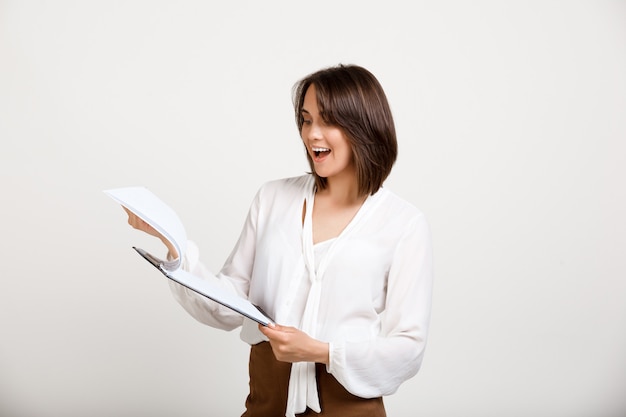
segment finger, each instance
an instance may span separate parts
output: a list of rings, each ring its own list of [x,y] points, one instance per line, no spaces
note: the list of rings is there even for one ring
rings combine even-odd
[[[278,330],[277,325],[271,323],[266,326],[265,326],[261,324],[258,325],[260,331],[265,334],[272,332],[274,332]]]
[[[127,207],[122,206],[128,217],[128,224],[135,228],[137,228],[138,224],[137,225],[139,218],[135,214],[126,208]]]
[[[288,331],[289,327],[287,326],[283,326],[278,324],[272,323],[271,323],[266,327],[269,331],[278,332],[284,332]]]
[[[285,327],[283,326],[273,324],[267,326],[259,325],[259,328],[262,333],[267,337],[272,340],[280,338],[286,333],[285,331]]]

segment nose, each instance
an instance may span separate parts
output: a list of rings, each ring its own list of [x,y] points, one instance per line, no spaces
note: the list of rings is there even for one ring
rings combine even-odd
[[[312,123],[307,130],[306,135],[308,140],[321,140],[323,137],[323,130],[321,126],[317,123]]]

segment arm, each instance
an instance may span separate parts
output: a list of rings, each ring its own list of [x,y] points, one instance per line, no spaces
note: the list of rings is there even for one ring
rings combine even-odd
[[[259,195],[258,193],[249,210],[241,235],[219,274],[215,275],[208,270],[199,260],[199,252],[197,246],[189,241],[187,252],[183,258],[182,267],[196,275],[212,282],[227,290],[235,293],[244,298],[248,298],[250,279],[254,262],[256,247],[256,239],[257,219],[259,203]],[[203,324],[226,330],[231,330],[242,325],[243,317],[237,313],[190,290],[174,282],[170,282],[170,287],[175,298],[190,315]]]
[[[432,250],[428,226],[424,218],[420,216],[412,221],[407,227],[398,243],[394,253],[388,277],[385,310],[381,316],[380,330],[379,335],[362,342],[343,342],[331,343],[329,355],[330,361],[328,369],[347,390],[356,395],[367,398],[390,394],[396,391],[400,384],[416,374],[421,365],[426,343],[431,303],[432,279]]]
[[[199,252],[197,247],[193,242],[188,241],[185,253],[179,254],[175,246],[153,227],[127,208],[122,206],[128,216],[128,223],[134,228],[157,238],[165,245],[168,251],[166,259],[173,260],[182,255],[180,267],[196,276],[200,277],[229,292],[235,293],[243,298],[247,298],[250,276],[255,249],[256,220],[259,192],[249,211],[248,216],[240,238],[220,274],[216,276],[209,271],[199,260]],[[242,324],[243,318],[237,313],[190,290],[174,281],[170,281],[170,286],[176,300],[182,305],[184,309],[200,322],[211,326],[229,330],[236,328]],[[229,276],[229,270],[236,272],[235,276]]]

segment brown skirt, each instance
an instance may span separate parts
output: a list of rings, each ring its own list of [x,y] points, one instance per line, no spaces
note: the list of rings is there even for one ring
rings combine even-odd
[[[249,381],[250,391],[246,401],[246,410],[241,417],[285,417],[291,364],[284,362],[277,361],[268,342],[262,342],[251,347],[249,367],[250,383]],[[321,408],[321,414],[316,413],[308,408],[304,413],[297,415],[315,417],[319,416],[334,417],[385,417],[386,415],[382,397],[367,399],[356,396],[350,393],[328,372],[324,364],[316,364],[316,376]]]

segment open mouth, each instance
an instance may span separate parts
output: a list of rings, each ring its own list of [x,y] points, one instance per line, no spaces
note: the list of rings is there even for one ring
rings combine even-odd
[[[312,150],[315,156],[315,158],[319,158],[324,156],[330,153],[330,149],[327,148],[313,147]]]

